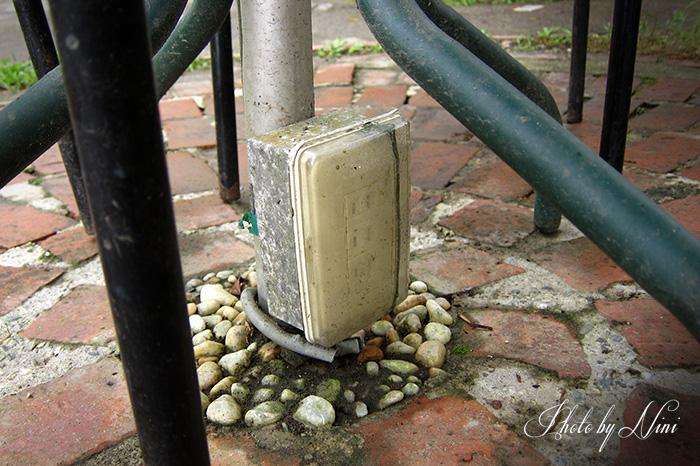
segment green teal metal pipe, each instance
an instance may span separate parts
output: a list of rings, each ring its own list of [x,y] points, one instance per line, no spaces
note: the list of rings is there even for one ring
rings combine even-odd
[[[46,75],[0,112],[0,187],[5,185],[51,146],[70,129],[70,124],[61,70],[60,66]],[[168,39],[153,59],[158,98],[163,95],[209,42],[223,22],[230,9],[232,0],[196,0],[174,29],[166,23],[166,17],[173,21],[176,16],[166,0],[154,4],[147,12],[148,21],[157,21],[162,25],[155,31],[151,23],[151,44],[157,50],[159,38],[171,30]],[[153,13],[154,8],[167,8],[170,13]],[[172,2],[178,7],[183,0]]]
[[[431,21],[452,38],[461,44],[520,91],[561,124],[562,120],[557,104],[549,91],[541,81],[525,67],[456,11],[439,0],[415,0]],[[561,219],[561,214],[537,192],[534,213],[534,224],[539,231],[545,234],[552,234],[559,230]]]
[[[700,340],[700,241],[574,136],[461,45],[445,34],[425,16],[414,0],[357,0],[358,7],[376,38],[397,64],[437,101],[497,154],[656,299],[678,317],[696,338]]]

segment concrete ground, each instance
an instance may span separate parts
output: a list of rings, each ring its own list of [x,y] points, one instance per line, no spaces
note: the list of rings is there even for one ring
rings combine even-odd
[[[239,425],[229,428],[207,427],[212,464],[360,464],[393,465],[423,464],[690,465],[699,463],[697,433],[700,428],[700,345],[675,317],[642,290],[567,220],[558,234],[545,237],[532,229],[532,189],[382,54],[316,62],[316,106],[319,112],[342,107],[370,116],[396,108],[411,122],[412,154],[412,277],[426,281],[433,292],[450,297],[453,312],[492,329],[471,329],[456,318],[444,367],[450,378],[414,397],[350,425],[296,435],[278,425],[258,430]],[[0,192],[0,464],[13,465],[137,465],[141,461],[94,239],[83,233],[58,150],[53,148]],[[254,259],[250,237],[236,228],[246,204],[226,205],[218,199],[210,75],[203,72],[185,74],[163,99],[160,105],[184,274],[188,278],[228,268],[243,271]],[[695,234],[700,237],[700,69],[696,63],[645,57],[639,60],[624,175]],[[587,81],[583,122],[566,128],[596,151],[599,142],[605,85],[605,58],[592,56]],[[566,108],[567,56],[521,54],[516,57],[543,80],[564,112]],[[240,164],[246,181],[245,136],[241,102],[238,98]]]

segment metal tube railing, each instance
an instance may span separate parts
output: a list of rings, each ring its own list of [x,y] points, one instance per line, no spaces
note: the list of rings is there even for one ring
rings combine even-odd
[[[100,255],[142,454],[146,465],[209,465],[209,457],[187,312],[174,216],[166,164],[143,3],[139,0],[116,0],[88,3],[78,0],[50,0],[64,72],[67,99],[94,220]]]
[[[558,122],[562,122],[561,116],[557,104],[549,91],[543,83],[526,68],[458,13],[440,1],[428,0],[415,0],[429,19],[447,34],[465,47],[497,73],[545,111]],[[546,234],[553,234],[558,230],[561,220],[561,214],[537,192],[534,213],[534,224],[539,231]]]
[[[616,0],[614,5],[612,34],[611,38],[609,62],[600,149],[600,156],[621,173],[623,167],[630,109],[630,101],[633,88],[634,72],[638,34],[641,11],[641,0]]]
[[[212,75],[216,127],[217,151],[219,178],[219,194],[221,199],[225,201],[233,201],[240,198],[240,191],[235,100],[231,24],[231,18],[229,13],[221,28],[213,37],[210,48],[211,52]]]
[[[589,25],[590,9],[590,0],[575,0],[574,5],[572,25],[572,43],[568,93],[568,105],[566,115],[566,121],[571,124],[580,123],[583,117],[583,110],[585,83],[585,74],[587,58],[587,46]]]
[[[60,67],[50,72],[16,99],[0,111],[0,187],[5,185],[44,152],[69,130],[70,124]],[[231,0],[195,0],[153,59],[156,82],[157,95],[162,97],[218,30],[231,6]],[[150,13],[147,18],[152,18],[151,41],[153,50],[157,48],[159,37],[171,29],[164,18],[171,15]],[[156,5],[167,6],[168,11],[172,9],[166,0],[152,6],[152,10],[159,10]],[[154,23],[161,25],[156,29]],[[177,0],[176,4],[184,0]]]
[[[374,35],[394,61],[436,100],[506,162],[655,298],[682,321],[695,337],[700,339],[700,241],[584,144],[461,45],[449,37],[427,18],[414,0],[357,0],[358,7]]]
[[[39,79],[58,66],[59,62],[42,2],[38,0],[13,0],[16,12],[34,69]],[[93,226],[72,131],[70,131],[59,140],[59,148],[84,229],[89,234],[93,234]]]

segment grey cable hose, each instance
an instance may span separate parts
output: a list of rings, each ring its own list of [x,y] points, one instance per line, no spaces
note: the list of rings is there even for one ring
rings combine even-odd
[[[286,332],[279,327],[272,318],[261,310],[258,306],[255,299],[257,292],[256,288],[246,288],[241,294],[240,299],[248,320],[262,333],[271,340],[283,347],[302,355],[328,362],[333,362],[337,350],[334,348],[328,348],[315,344],[311,343],[299,335]]]

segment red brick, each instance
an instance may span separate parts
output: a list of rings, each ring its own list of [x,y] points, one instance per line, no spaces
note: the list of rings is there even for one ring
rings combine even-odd
[[[413,140],[426,140],[450,142],[461,142],[470,140],[474,135],[456,119],[444,109],[440,108],[420,107],[411,121],[411,136]]]
[[[600,125],[603,121],[604,109],[604,95],[602,94],[599,96],[594,97],[589,100],[584,101],[583,112],[583,122],[585,125],[586,122],[590,123],[595,122]],[[599,150],[595,150],[596,154]]]
[[[65,167],[57,144],[55,144],[50,148],[33,163],[35,171],[44,175],[60,173],[65,171]]]
[[[649,109],[644,113],[630,120],[629,127],[638,127],[658,130],[661,131],[682,131],[692,126],[700,120],[700,108],[693,106],[674,104],[662,104],[657,107]]]
[[[55,214],[45,213],[40,212],[33,208],[28,206],[21,206],[4,204],[0,203],[0,247],[10,248],[16,246],[32,241],[37,241],[45,238],[53,234],[57,231],[74,225],[75,221],[67,217]]]
[[[64,272],[60,270],[48,270],[19,267],[4,267],[0,266],[0,281],[3,290],[0,296],[0,315],[4,315],[19,305],[40,288],[54,280]]]
[[[186,278],[200,276],[207,272],[222,270],[234,264],[241,264],[246,263],[254,258],[254,249],[237,239],[230,232],[220,232],[202,231],[179,238],[179,243],[182,260],[183,273]]]
[[[67,175],[57,176],[41,180],[41,184],[49,193],[63,202],[68,209],[71,217],[78,219],[79,217],[79,211],[69,179]]]
[[[169,150],[174,150],[193,147],[212,147],[216,145],[216,138],[214,124],[206,117],[171,120],[163,122],[163,128],[167,136],[167,145]]]
[[[662,133],[655,133],[654,135],[628,147],[625,155],[626,163],[632,165],[652,171],[665,173],[671,171],[679,165],[700,155],[700,140],[674,134]]]
[[[215,436],[209,435],[208,442],[211,464],[213,466],[228,466],[232,465],[249,466],[257,466],[261,465],[268,466],[296,466],[301,464],[301,459],[291,452],[286,449],[283,454],[258,448],[253,440],[249,435],[230,432],[219,432]]]
[[[404,104],[406,100],[406,92],[409,86],[403,85],[387,85],[385,86],[369,86],[364,89],[358,102],[357,105],[373,105],[392,106],[397,107]]]
[[[684,169],[680,171],[681,175],[689,178],[692,179],[700,181],[700,165],[696,165],[696,166],[689,168]]]
[[[361,423],[359,431],[364,437],[364,443],[369,455],[369,464],[380,466],[409,465],[449,465],[466,464],[483,465],[516,464],[522,466],[549,465],[548,460],[531,447],[475,400],[470,400],[467,395],[449,395],[434,399],[419,398],[411,402],[405,409],[386,417],[371,416]],[[405,444],[406,448],[396,447]]]
[[[689,366],[700,364],[700,344],[682,324],[677,318],[656,301],[651,299],[638,299],[633,301],[619,302],[596,301],[595,306],[610,321],[623,322],[622,331],[639,354],[639,360],[642,364],[652,367],[666,367]]]
[[[628,282],[633,280],[610,259],[593,243],[584,237],[573,240],[552,245],[535,254],[533,258],[539,265],[561,277],[567,284],[576,289],[584,291],[595,291],[612,283],[621,281]]]
[[[98,253],[98,246],[95,236],[88,236],[82,226],[63,231],[44,240],[38,243],[43,247],[55,255],[59,257],[65,262],[71,264],[75,264],[94,256]]]
[[[602,125],[598,123],[592,123],[588,121],[587,113],[584,117],[585,120],[582,123],[567,125],[567,129],[594,152],[598,154],[600,150],[600,139],[601,137]]]
[[[159,102],[159,108],[161,120],[166,120],[201,117],[202,116],[202,112],[193,99],[189,98],[187,99],[183,99],[164,101]]]
[[[136,434],[128,394],[119,361],[115,358],[108,358],[97,363],[77,369],[47,383],[23,390],[17,394],[3,398],[1,402],[3,408],[0,412],[0,429],[3,433],[3,440],[0,444],[0,456],[6,464],[17,466],[31,466],[53,464],[70,464],[120,442],[127,437]]]
[[[520,207],[516,207],[490,200],[480,199],[470,204],[448,217],[441,220],[438,225],[449,228],[458,235],[505,247],[511,246],[521,239],[526,237],[534,230],[533,221],[533,214],[531,210]]]
[[[172,94],[178,97],[189,97],[200,96],[212,93],[212,83],[210,78],[206,79],[191,79],[187,80],[183,79],[178,80],[172,87],[170,91]],[[187,77],[193,76],[192,74]]]
[[[499,159],[493,159],[474,169],[469,171],[465,176],[458,179],[448,189],[475,194],[484,197],[495,197],[507,200],[515,200],[527,197],[533,191],[532,187],[504,162]]]
[[[181,194],[204,191],[214,189],[218,189],[219,182],[216,174],[204,160],[196,158],[190,153],[185,151],[168,153],[166,158],[167,162],[172,194]]]
[[[178,231],[192,230],[216,225],[240,219],[240,216],[235,212],[231,206],[223,202],[218,195],[207,196],[186,200],[178,201],[174,203],[174,207],[177,227]]]
[[[24,172],[20,172],[18,175],[7,183],[8,186],[17,183],[26,182],[35,179],[35,176],[32,175]]]
[[[411,224],[415,225],[427,220],[436,205],[442,201],[442,196],[437,194],[433,195],[428,195],[416,190],[412,190],[410,199],[411,217]]]
[[[440,295],[459,293],[500,279],[524,272],[522,268],[504,263],[486,253],[471,247],[454,242],[450,242],[438,248],[420,251],[412,255],[410,266],[410,274],[424,281],[428,284],[431,290]]]
[[[381,86],[395,84],[408,84],[403,82],[399,83],[396,82],[399,75],[399,71],[389,70],[363,69],[356,72],[356,83],[365,86]]]
[[[66,343],[79,343],[103,345],[109,341],[116,339],[108,297],[104,286],[82,285],[75,288],[50,309],[46,310],[28,327],[20,333],[23,337],[55,341]]]
[[[351,105],[353,97],[353,87],[324,87],[322,88],[318,88],[314,90],[315,98],[315,108],[334,107],[346,107]]]
[[[422,106],[441,108],[441,105],[423,89],[419,89],[414,96],[409,99],[409,104],[415,106]]]
[[[700,239],[700,216],[698,216],[698,212],[700,212],[700,196],[695,196],[669,202],[662,204],[661,207],[669,213],[693,234]]]
[[[314,84],[319,85],[325,84],[348,85],[352,83],[355,65],[350,63],[339,63],[335,64],[319,65],[314,76]]]
[[[635,94],[635,97],[647,101],[664,101],[683,102],[687,101],[700,86],[700,81],[696,80],[675,78],[658,78],[657,82],[647,87]]]
[[[559,377],[586,378],[591,375],[591,369],[587,361],[587,356],[570,325],[542,314],[484,309],[463,312],[472,322],[491,327],[494,331],[470,330],[460,338],[472,350],[466,354],[470,357],[483,357],[492,356],[518,360],[557,372]]]
[[[643,173],[634,172],[624,169],[623,170],[623,175],[639,189],[644,192],[660,185],[663,183],[663,180],[653,176]]]
[[[692,395],[677,393],[667,389],[647,384],[639,384],[627,399],[623,419],[626,430],[617,432],[622,435],[620,442],[620,452],[615,462],[616,466],[652,466],[663,465],[694,466],[700,463],[700,451],[697,447],[697,435],[700,430],[700,398]],[[655,433],[655,427],[664,427],[668,424],[668,427],[676,426],[674,433]],[[644,438],[645,432],[650,432],[648,437]],[[636,427],[641,420],[640,426]]]
[[[424,142],[416,145],[411,152],[411,184],[424,189],[441,189],[448,185],[451,180],[457,173],[473,156],[479,150],[478,146],[467,144],[449,144],[441,142]]]

